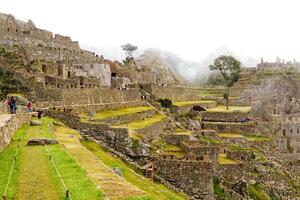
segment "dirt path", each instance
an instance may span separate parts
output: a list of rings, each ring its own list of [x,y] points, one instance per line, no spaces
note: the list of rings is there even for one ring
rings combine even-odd
[[[59,142],[61,144],[63,144],[67,151],[79,164],[87,173],[94,183],[100,187],[111,200],[124,198],[132,196],[140,196],[145,195],[145,192],[141,190],[132,184],[128,182],[123,178],[117,175],[91,152],[81,145],[80,140],[80,135],[73,130],[66,127],[56,126],[55,137]]]
[[[20,183],[20,188],[18,194],[18,199],[23,200],[43,200],[45,199],[50,200],[54,200],[58,199],[57,189],[54,182],[51,178],[52,174],[51,173],[50,163],[48,159],[46,151],[44,146],[26,146],[27,139],[41,136],[41,132],[40,127],[34,126],[36,127],[29,127],[24,142],[21,143],[21,149],[22,153],[21,162],[20,175],[19,179]]]

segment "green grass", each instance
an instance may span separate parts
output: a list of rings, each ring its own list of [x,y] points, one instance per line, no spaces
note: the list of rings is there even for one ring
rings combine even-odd
[[[181,128],[177,128],[176,127],[175,132],[174,134],[183,135],[190,135],[193,133],[191,131],[187,131]]]
[[[229,147],[230,150],[237,151],[250,151],[254,153],[255,155],[255,160],[258,162],[265,162],[269,160],[263,155],[263,153],[261,151],[255,148],[246,148],[239,145],[241,144],[231,144]]]
[[[236,164],[237,162],[226,157],[226,154],[219,154],[218,157],[218,161],[220,165],[229,164]]]
[[[137,113],[146,111],[153,110],[153,108],[148,106],[142,106],[138,107],[133,107],[125,108],[114,110],[105,111],[97,112],[95,116],[94,116],[91,118],[103,120],[104,119],[119,116],[124,115],[128,115]],[[84,113],[86,114],[82,114],[80,115],[87,116],[88,116],[88,114]]]
[[[217,197],[221,199],[225,199],[226,197],[226,195],[224,189],[221,185],[217,177],[213,177],[213,185],[214,193]]]
[[[271,138],[263,136],[251,135],[247,136],[246,135],[246,139],[249,141],[262,142],[266,142],[271,141]]]
[[[149,200],[157,200],[155,199],[164,200],[170,199],[175,200],[184,199],[188,199],[187,196],[181,193],[177,193],[165,187],[164,185],[150,181],[151,180],[147,179],[140,175],[135,172],[121,160],[119,158],[115,157],[108,152],[96,143],[88,141],[82,141],[82,144],[101,159],[106,165],[110,167],[110,168],[117,167],[121,170],[124,178],[129,182],[148,193],[145,197],[131,197],[126,199],[129,200],[135,200],[139,199],[144,200],[148,199]]]
[[[96,187],[92,182],[85,172],[70,155],[58,145],[48,147],[51,153],[55,163],[68,189],[69,189],[73,199],[81,200],[82,199],[89,199],[93,200],[100,199],[104,199],[104,194],[98,189]],[[62,184],[56,174],[53,174],[53,176],[56,180],[55,181],[59,191],[64,191]],[[63,199],[63,195],[60,197]]]
[[[204,142],[216,145],[222,143],[223,141],[222,140],[218,140],[203,136],[204,137],[199,137],[199,140]]]
[[[216,102],[214,101],[203,100],[199,101],[187,101],[173,102],[172,104],[176,106],[180,106],[195,105],[208,104],[212,103],[212,104]]]
[[[244,138],[244,136],[236,133],[219,133],[218,136],[222,138]]]
[[[13,158],[18,148],[19,147],[16,146],[20,144],[19,139],[22,140],[27,131],[29,127],[28,125],[24,125],[16,131],[12,139],[12,141],[9,147],[0,152],[0,173],[0,193],[2,197],[2,195],[5,189],[5,188],[8,178],[13,160]],[[17,195],[16,190],[17,192],[18,184],[18,180],[20,169],[20,159],[22,156],[22,152],[23,151],[19,150],[17,155],[17,159],[15,165],[7,192],[6,197],[8,199],[16,199]]]
[[[112,127],[119,128],[128,128],[130,130],[134,130],[141,129],[154,124],[157,123],[161,122],[163,120],[167,118],[163,115],[159,114],[156,114],[152,116],[152,117],[135,121],[129,123],[116,126],[114,126]]]
[[[229,109],[226,108],[226,106],[221,105],[211,108],[207,109],[207,112],[211,112],[228,113],[249,113],[251,111],[251,107],[249,106],[229,106]]]
[[[260,184],[256,183],[257,184],[249,184],[248,189],[251,197],[255,200],[271,200],[271,199],[263,190]]]
[[[7,179],[11,164],[11,159],[18,145],[20,146],[14,171],[8,190],[7,199],[19,199],[34,200],[39,198],[56,199],[64,199],[65,194],[65,190],[56,174],[54,167],[48,159],[48,155],[44,146],[27,146],[27,141],[31,138],[52,138],[54,134],[50,133],[52,118],[43,118],[42,121],[43,122],[42,126],[34,126],[24,125],[19,129],[16,132],[13,137],[13,140],[10,146],[0,153],[0,192],[3,192]],[[86,175],[85,171],[72,159],[60,145],[47,146],[52,154],[52,156],[65,182],[71,193],[73,199],[89,199],[93,200],[100,199],[104,199],[103,195],[89,179]]]

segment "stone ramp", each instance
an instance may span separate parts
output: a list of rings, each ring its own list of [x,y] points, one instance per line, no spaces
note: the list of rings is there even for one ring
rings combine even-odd
[[[59,143],[63,145],[67,151],[78,163],[87,173],[88,175],[96,185],[100,187],[101,190],[103,190],[109,199],[120,199],[133,196],[141,196],[146,194],[146,193],[116,174],[108,167],[96,156],[91,152],[81,145],[80,140],[79,142],[80,136],[78,133],[74,133],[74,130],[68,128],[63,126],[64,131],[61,131],[57,128],[55,132],[55,137],[59,142]],[[68,129],[72,133],[70,134],[67,133]]]

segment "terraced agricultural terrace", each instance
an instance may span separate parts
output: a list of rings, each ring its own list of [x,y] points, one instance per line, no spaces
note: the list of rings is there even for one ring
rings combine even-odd
[[[68,37],[37,28],[31,20],[24,22],[10,15],[0,13],[0,95],[1,99],[0,106],[0,191],[3,200],[71,199],[84,200],[178,200],[184,199],[201,200],[299,200],[300,194],[300,139],[300,94],[299,63],[295,61],[270,63],[263,61],[253,68],[238,67],[236,81],[227,91],[223,86],[212,86],[208,82],[199,87],[186,82],[158,55],[153,55],[147,51],[135,58],[131,49],[137,49],[134,45],[128,44],[121,46],[127,56],[122,62],[106,59],[102,56],[80,48],[79,43]]]

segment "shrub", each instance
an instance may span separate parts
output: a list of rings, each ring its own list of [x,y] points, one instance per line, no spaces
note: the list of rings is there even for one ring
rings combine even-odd
[[[165,108],[170,108],[172,104],[172,101],[169,99],[158,99],[158,102],[160,102],[161,106]]]

